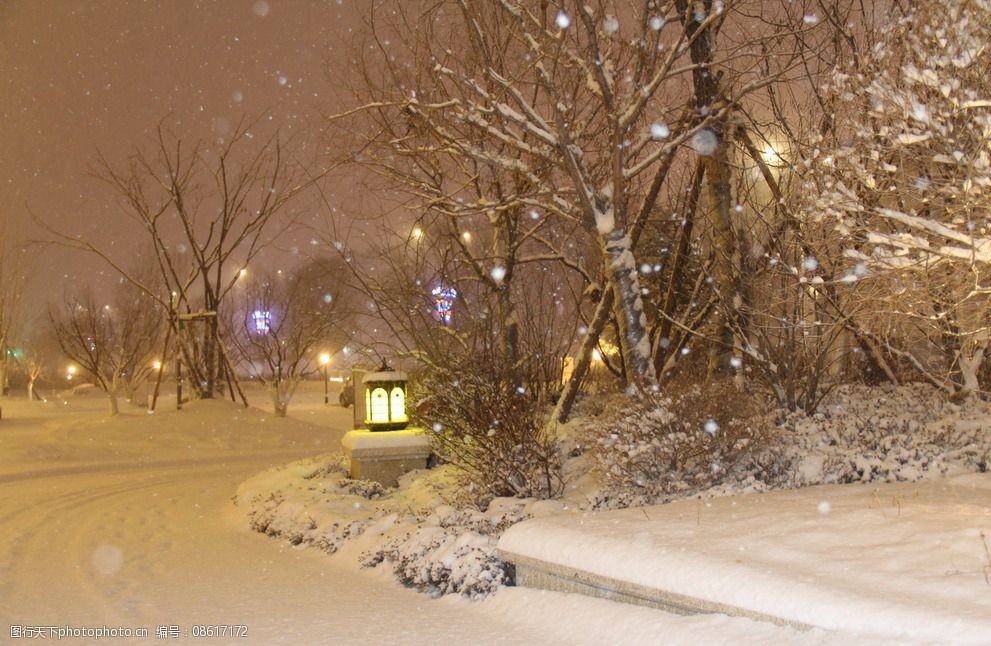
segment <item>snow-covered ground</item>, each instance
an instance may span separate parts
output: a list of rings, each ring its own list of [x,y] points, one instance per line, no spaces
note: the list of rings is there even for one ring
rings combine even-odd
[[[479,603],[452,595],[437,600],[401,587],[386,572],[360,569],[354,560],[327,558],[316,550],[298,549],[251,531],[230,501],[240,482],[271,466],[334,450],[350,422],[350,411],[322,406],[322,392],[303,392],[286,420],[255,409],[244,410],[228,402],[198,402],[177,413],[165,404],[154,416],[127,406],[118,418],[106,418],[104,400],[94,393],[35,403],[5,398],[0,426],[0,640],[7,641],[19,627],[148,628],[149,638],[103,638],[111,643],[150,643],[159,627],[177,626],[184,641],[269,644],[462,643],[493,644],[708,643],[827,643],[830,637],[726,617],[673,617],[661,612],[568,595],[507,588]],[[197,626],[247,625],[249,639],[193,637]],[[92,643],[93,639],[82,637],[62,643]]]
[[[880,635],[893,640],[964,644],[991,644],[991,473],[920,482],[874,485],[832,485],[754,495],[679,501],[664,505],[595,513],[561,514],[524,522],[506,530],[499,543],[500,549],[541,561],[655,589],[816,626],[858,634],[860,643],[873,643]]]
[[[592,512],[603,496],[596,493],[591,472],[576,475],[561,501],[494,499],[485,510],[445,505],[452,491],[445,468],[406,476],[397,491],[348,480],[339,454],[318,456],[261,472],[238,487],[238,504],[256,530],[335,555],[333,562],[391,570],[399,580],[435,595],[455,592],[477,599],[493,593],[481,605],[494,608],[508,596],[533,593],[502,587],[507,575],[494,547],[557,565],[799,623],[830,629],[800,634],[766,626],[767,636],[745,636],[743,642],[826,641],[879,643],[991,643],[991,483],[987,470],[991,414],[986,403],[949,404],[921,385],[895,389],[844,388],[816,417],[788,419],[774,453],[741,463],[730,479],[708,491],[684,490],[692,500],[612,512]],[[776,467],[773,478],[760,471],[769,463]],[[575,459],[572,468],[588,462],[586,456]],[[759,494],[778,487],[800,489]]]

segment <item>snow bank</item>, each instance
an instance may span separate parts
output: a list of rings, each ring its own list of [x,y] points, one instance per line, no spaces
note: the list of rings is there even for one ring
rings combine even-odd
[[[986,643],[991,632],[991,551],[991,475],[981,474],[923,483],[870,486],[828,486],[760,495],[674,502],[668,505],[594,513],[559,515],[522,523],[507,530],[499,542],[500,549],[523,556],[716,603],[725,604],[829,629],[892,638],[975,644]]]

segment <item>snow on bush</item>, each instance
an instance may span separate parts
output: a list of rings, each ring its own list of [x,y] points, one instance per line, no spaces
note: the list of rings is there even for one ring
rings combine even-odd
[[[830,396],[822,411],[811,417],[791,414],[781,423],[778,440],[750,464],[750,475],[776,488],[791,488],[819,484],[911,481],[970,472],[987,472],[991,459],[991,436],[986,425],[991,415],[991,406],[979,400],[969,400],[962,404],[950,402],[935,388],[925,383],[900,387],[886,386],[870,388],[862,386],[843,386]]]
[[[405,584],[436,596],[456,592],[472,598],[481,598],[492,592],[507,580],[506,565],[496,556],[494,548],[500,535],[510,526],[530,516],[524,503],[516,501],[508,505],[497,504],[507,499],[497,499],[486,512],[475,510],[458,510],[444,505],[419,521],[416,527],[389,541],[362,557],[365,566],[374,566],[384,561],[391,563],[398,580]]]
[[[699,392],[693,392],[693,412],[684,411],[686,400],[676,402],[663,394],[647,393],[623,398],[617,406],[597,419],[579,423],[580,432],[590,447],[603,487],[592,503],[597,507],[621,507],[658,502],[693,494],[722,483],[739,462],[749,455],[760,438],[761,432],[748,421],[723,410],[721,415],[709,417],[698,414],[705,409],[698,405]]]
[[[240,486],[234,502],[243,507],[253,530],[286,540],[291,544],[312,546],[333,555],[349,543],[355,543],[359,562],[366,567],[389,566],[401,583],[435,595],[457,593],[472,599],[486,596],[507,581],[506,565],[497,557],[495,549],[499,536],[507,527],[533,515],[560,509],[559,503],[529,499],[495,498],[484,511],[470,508],[457,509],[445,504],[440,496],[455,483],[451,466],[424,473],[407,474],[396,489],[383,488],[379,483],[349,479],[339,454],[297,462],[263,472]]]
[[[819,412],[811,416],[793,412],[761,430],[759,419],[718,421],[718,428],[680,418],[671,411],[671,401],[655,396],[637,400],[624,411],[588,427],[598,441],[592,450],[602,489],[590,498],[593,507],[622,507],[663,502],[691,496],[712,496],[829,484],[908,481],[987,471],[991,462],[990,404],[973,399],[961,404],[950,402],[938,389],[925,383],[899,387],[843,385],[828,396]]]

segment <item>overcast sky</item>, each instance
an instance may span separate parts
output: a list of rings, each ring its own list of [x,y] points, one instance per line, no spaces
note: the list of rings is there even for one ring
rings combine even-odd
[[[29,210],[58,227],[107,240],[126,250],[135,241],[123,232],[110,190],[89,176],[98,148],[111,160],[123,160],[134,147],[149,148],[150,134],[162,118],[183,138],[212,140],[222,136],[242,117],[254,118],[266,112],[286,133],[312,137],[320,128],[319,115],[343,106],[348,99],[335,79],[348,71],[351,40],[369,0],[0,0],[0,216],[30,238]],[[60,298],[64,285],[99,277],[99,263],[50,250],[39,255],[33,302]]]

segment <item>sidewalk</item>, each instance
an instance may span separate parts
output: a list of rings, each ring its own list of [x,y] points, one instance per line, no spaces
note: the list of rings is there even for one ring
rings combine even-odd
[[[916,483],[826,486],[756,495],[684,501],[661,506],[582,514],[563,514],[526,521],[508,529],[498,543],[502,557],[516,564],[520,585],[574,591],[682,612],[721,612],[805,628],[816,627],[878,639],[915,640],[960,644],[991,644],[991,473]]]

